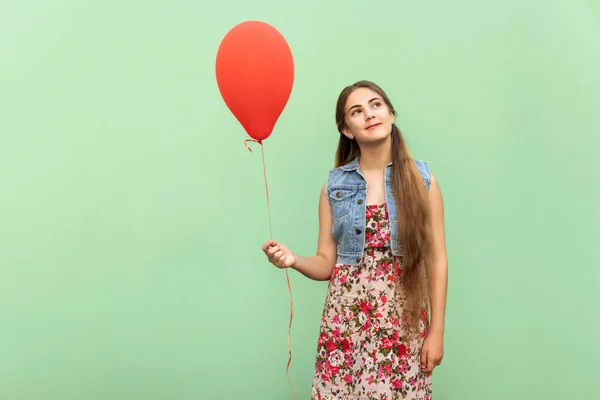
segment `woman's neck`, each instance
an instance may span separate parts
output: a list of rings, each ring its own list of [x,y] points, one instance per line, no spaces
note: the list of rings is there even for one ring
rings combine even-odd
[[[366,171],[372,171],[376,170],[380,171],[386,168],[386,166],[390,164],[392,160],[391,151],[391,140],[386,140],[385,142],[373,147],[362,146],[361,149],[359,162],[361,170]]]

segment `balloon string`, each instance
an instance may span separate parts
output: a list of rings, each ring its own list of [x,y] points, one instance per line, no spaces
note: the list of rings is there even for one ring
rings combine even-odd
[[[293,318],[293,309],[292,290],[287,267],[285,270],[288,288],[290,295],[290,316],[288,330],[287,341],[287,345],[289,356],[286,368],[286,375],[288,379],[290,387],[292,391],[293,400],[297,398],[289,374],[289,369],[292,359],[292,354],[290,344],[292,320]],[[244,143],[247,149],[252,153],[252,149],[249,147],[248,142],[253,142],[257,143],[261,146],[264,178],[266,190],[266,195],[268,212],[269,222],[270,235],[270,239],[272,239],[272,228],[270,212],[269,196],[267,178],[266,171],[266,167],[264,155],[264,147],[262,141],[253,139],[247,139]]]
[[[270,235],[270,239],[272,239],[272,229],[270,207],[268,187],[267,180],[266,172],[266,168],[264,154],[264,147],[261,140],[249,139],[247,139],[244,143],[247,149],[252,153],[252,149],[248,146],[248,142],[255,142],[261,145],[262,155],[263,167],[263,171],[266,191],[266,195],[268,212],[269,223]]]

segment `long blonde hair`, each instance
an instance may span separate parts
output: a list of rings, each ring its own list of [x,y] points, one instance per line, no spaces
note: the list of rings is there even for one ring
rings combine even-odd
[[[431,218],[426,189],[423,180],[406,144],[401,132],[396,125],[392,123],[392,189],[398,212],[397,237],[401,240],[403,251],[403,264],[401,277],[398,281],[404,286],[407,297],[407,309],[411,324],[418,324],[421,309],[428,304],[428,278],[430,269],[434,262],[434,254],[432,240]],[[340,136],[335,161],[335,167],[344,165],[360,156],[360,149],[357,142],[346,137],[342,132],[346,127],[345,118],[345,107],[349,95],[358,88],[367,88],[379,94],[391,112],[395,116],[396,112],[388,97],[380,87],[369,81],[360,81],[343,89],[338,99],[336,110],[336,122]]]

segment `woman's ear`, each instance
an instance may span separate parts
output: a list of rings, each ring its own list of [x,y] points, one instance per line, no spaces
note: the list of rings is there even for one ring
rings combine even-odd
[[[355,139],[354,138],[354,136],[351,132],[347,127],[345,127],[342,129],[342,133],[351,140]]]

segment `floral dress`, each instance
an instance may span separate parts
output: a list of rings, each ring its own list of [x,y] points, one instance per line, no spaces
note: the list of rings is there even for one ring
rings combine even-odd
[[[419,328],[420,334],[409,337],[406,333],[404,309],[406,298],[398,282],[402,268],[402,258],[393,255],[390,246],[390,228],[387,206],[383,205],[366,206],[365,249],[363,259],[359,266],[336,264],[332,272],[322,318],[316,358],[311,400],[394,400],[398,399],[421,400],[430,400],[432,391],[431,374],[420,372],[420,350],[429,325],[427,311],[422,311]]]

